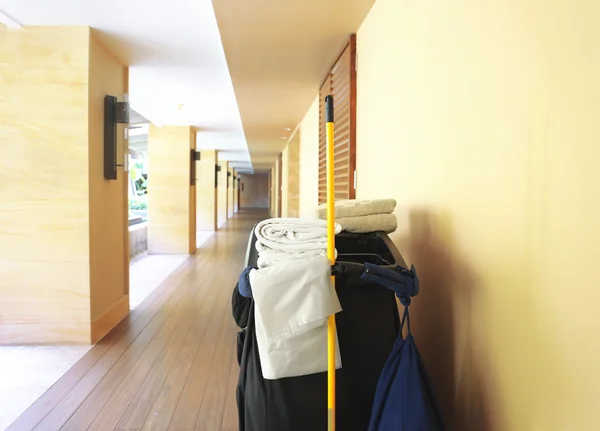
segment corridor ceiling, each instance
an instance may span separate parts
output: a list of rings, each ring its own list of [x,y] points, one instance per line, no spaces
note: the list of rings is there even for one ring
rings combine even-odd
[[[0,0],[0,11],[21,25],[88,25],[95,29],[99,39],[125,64],[130,66],[130,104],[139,114],[158,125],[191,125],[198,128],[198,146],[202,149],[220,149],[220,160],[230,160],[239,171],[249,172],[269,169],[289,137],[317,94],[319,85],[335,56],[350,33],[355,32],[375,0],[212,0],[118,0]]]
[[[255,168],[270,167],[317,95],[321,83],[343,45],[351,33],[356,32],[372,6],[375,0],[212,0],[247,140]]]

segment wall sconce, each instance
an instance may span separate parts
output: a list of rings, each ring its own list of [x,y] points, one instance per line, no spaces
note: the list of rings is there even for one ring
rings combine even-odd
[[[221,166],[215,164],[215,188],[218,188],[218,174],[221,170]]]
[[[200,152],[195,150],[196,149],[191,149],[190,152],[190,185],[193,186],[196,184],[196,161],[200,161]]]
[[[115,96],[106,95],[104,101],[104,178],[108,180],[117,180],[117,167],[124,167],[124,164],[117,164],[117,124],[129,124],[129,104],[125,101],[120,102]],[[123,151],[124,158],[129,151]]]

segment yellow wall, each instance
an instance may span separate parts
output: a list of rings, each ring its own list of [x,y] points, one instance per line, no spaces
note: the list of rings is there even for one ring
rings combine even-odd
[[[317,96],[300,124],[299,131],[300,138],[299,151],[299,162],[300,166],[299,177],[299,213],[300,217],[315,217],[314,213],[318,202],[318,148],[319,130],[318,126],[319,116],[319,98]]]
[[[190,149],[195,147],[195,132],[190,126],[170,126],[158,127],[150,124],[148,139],[148,168],[150,172],[148,183],[148,252],[155,254],[187,254],[195,252],[195,215],[191,217],[195,211],[195,188],[190,186]]]
[[[595,212],[600,209],[598,186],[600,182],[598,134],[597,130],[600,56],[600,31],[587,17],[599,15],[600,7],[563,1],[545,2],[468,2],[461,6],[428,2],[410,5],[392,0],[379,0],[358,33],[358,132],[357,161],[359,198],[395,196],[399,202],[400,229],[395,238],[409,260],[416,263],[423,277],[423,296],[416,301],[415,313],[423,316],[413,324],[450,416],[458,428],[465,429],[464,414],[474,429],[483,429],[472,412],[450,411],[452,393],[458,392],[458,403],[481,409],[496,430],[600,430],[600,418],[594,408],[600,401],[600,372],[594,362],[600,352],[598,337],[600,326],[594,306],[599,299],[600,276],[592,271],[595,245],[600,239],[600,229]],[[392,174],[391,181],[381,181],[380,171]],[[426,310],[435,311],[438,317],[426,317]],[[381,40],[395,40],[394,44],[382,44]]]
[[[598,2],[536,1],[524,2],[405,2],[378,0],[358,32],[357,198],[397,198],[399,229],[392,237],[409,262],[415,263],[421,279],[421,294],[413,301],[413,329],[452,430],[485,431],[594,431],[600,429],[600,372],[596,364],[600,353],[600,321],[596,310],[600,297],[600,275],[595,269],[600,239],[600,185],[598,123],[600,116],[600,31],[595,20],[600,11]],[[317,197],[316,161],[313,172],[304,159],[315,160],[318,152],[318,111],[314,103],[301,126],[301,211],[305,211]],[[314,131],[311,140],[305,130]]]
[[[203,150],[201,153],[201,160],[197,164],[196,176],[197,174],[196,195],[197,230],[204,231],[214,231],[217,227],[217,190],[214,184],[214,167],[217,162],[217,152],[214,150]]]
[[[228,196],[226,187],[227,185],[227,176],[228,162],[222,161],[218,163],[221,167],[221,170],[218,175],[218,211],[217,209],[218,217],[218,226],[221,227],[226,223],[227,219]]]
[[[243,208],[268,208],[268,174],[259,174],[247,175],[245,174],[241,176],[241,181],[244,185],[243,191],[240,192],[241,206]]]
[[[89,163],[90,259],[92,338],[94,342],[103,336],[129,312],[128,286],[128,277],[123,276],[129,264],[128,244],[125,243],[128,231],[126,174],[119,168],[117,181],[105,181],[103,172],[104,160],[104,96],[108,94],[119,97],[125,95],[127,86],[126,70],[122,63],[98,41],[92,31],[90,43],[89,110]],[[123,126],[119,125],[118,160],[121,164],[127,143],[123,137]]]

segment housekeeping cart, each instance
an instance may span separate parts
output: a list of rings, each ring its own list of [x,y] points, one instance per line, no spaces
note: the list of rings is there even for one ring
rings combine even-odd
[[[377,388],[381,373],[400,333],[400,317],[395,294],[377,278],[367,277],[369,269],[391,270],[405,281],[407,295],[412,296],[418,294],[418,284],[411,272],[404,269],[407,265],[387,234],[378,232],[364,234],[343,232],[335,235],[333,140],[334,136],[333,97],[327,96],[325,100],[327,141],[327,186],[328,256],[332,263],[332,281],[343,311],[328,318],[328,372],[271,380],[263,378],[256,333],[254,300],[250,294],[242,295],[236,284],[232,297],[233,316],[239,328],[237,344],[240,369],[236,394],[238,409],[239,431],[334,431],[366,431],[369,425]],[[255,229],[251,231],[246,256],[246,269],[241,278],[246,274],[248,269],[257,267],[258,255]],[[336,334],[343,367],[336,370],[335,346]]]

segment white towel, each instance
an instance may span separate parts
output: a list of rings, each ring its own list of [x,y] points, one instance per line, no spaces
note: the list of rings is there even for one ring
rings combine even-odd
[[[330,278],[330,261],[325,257],[319,256],[301,260],[290,260],[271,267],[251,271],[249,275],[255,303],[255,316],[257,344],[264,379],[275,379],[319,373],[327,370],[327,317],[342,310]],[[336,336],[336,368],[341,368],[341,360]]]
[[[355,217],[336,218],[337,222],[341,225],[343,230],[350,232],[357,233],[384,232],[388,234],[394,232],[397,228],[397,217],[393,214],[375,214],[371,215]]]
[[[336,218],[357,217],[378,214],[389,214],[393,213],[397,203],[395,199],[384,199],[362,200],[355,199],[349,200],[337,200],[334,205]],[[319,219],[326,219],[327,215],[327,204],[322,204],[317,207],[316,213]]]
[[[327,248],[327,224],[326,220],[312,219],[286,218],[275,218],[262,221],[255,228],[256,241],[255,246],[259,254],[257,265],[262,268],[278,264],[285,260],[292,260],[307,259],[317,256],[326,256]],[[339,224],[335,224],[335,234],[341,232],[342,228]]]

